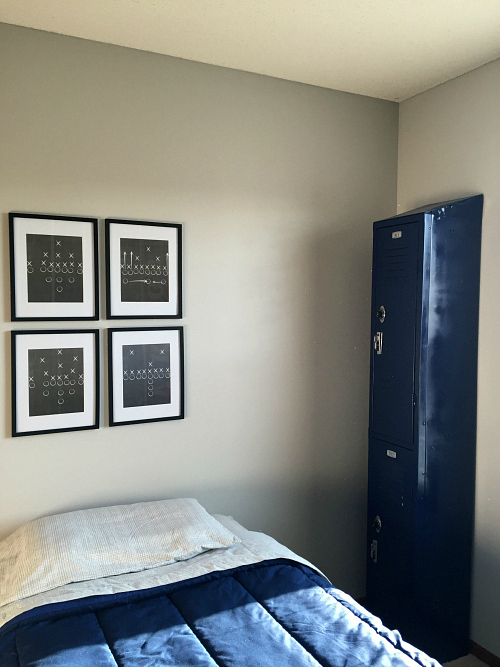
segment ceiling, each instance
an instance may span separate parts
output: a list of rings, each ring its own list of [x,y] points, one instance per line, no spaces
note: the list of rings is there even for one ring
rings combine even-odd
[[[8,23],[123,46],[334,89],[396,101],[403,100],[500,57],[500,0],[0,0],[0,22]]]

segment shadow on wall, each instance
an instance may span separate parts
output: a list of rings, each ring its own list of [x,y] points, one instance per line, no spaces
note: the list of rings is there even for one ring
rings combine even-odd
[[[273,483],[257,483],[247,486],[230,486],[199,490],[198,499],[212,512],[227,513],[229,507],[235,518],[247,528],[267,533],[315,564],[337,585],[356,597],[365,595],[367,465],[368,443],[369,353],[372,223],[319,232],[305,247],[295,249],[301,305],[304,311],[292,314],[300,330],[295,371],[300,368],[301,396],[310,392],[304,403],[294,405],[300,410],[305,426],[301,431],[304,469],[301,477],[289,481],[277,480]],[[295,375],[290,377],[290,383],[299,381]],[[303,287],[309,285],[309,294],[304,294]],[[304,263],[304,251],[309,261]]]
[[[310,275],[303,276],[311,288],[306,310],[299,318],[306,334],[303,338],[304,349],[297,352],[306,356],[308,366],[300,381],[308,383],[310,394],[303,416],[308,425],[303,446],[307,449],[303,479],[288,483],[205,490],[199,499],[212,511],[223,513],[230,506],[236,519],[250,529],[266,532],[318,566],[334,583],[356,597],[364,596],[366,561],[366,517],[369,387],[369,346],[371,283],[371,224],[332,231],[314,238],[308,249]]]
[[[366,566],[366,521],[368,446],[371,281],[372,245],[372,225],[368,222],[335,231],[317,242],[314,253],[316,259],[314,282],[316,290],[312,320],[321,324],[313,325],[314,341],[313,405],[311,461],[315,481],[311,502],[315,549],[319,561],[336,583],[356,596],[364,595]]]

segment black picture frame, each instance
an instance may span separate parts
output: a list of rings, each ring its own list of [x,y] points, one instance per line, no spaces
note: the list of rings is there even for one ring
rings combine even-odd
[[[112,426],[179,419],[184,419],[184,344],[183,327],[169,327],[115,328],[108,329],[108,349],[109,425]]]
[[[69,330],[19,330],[11,332],[12,402],[12,437],[99,428],[100,391],[99,370],[99,330],[95,329]]]
[[[90,320],[99,320],[98,251],[98,218],[30,213],[10,212],[9,217],[11,295],[11,321]]]
[[[119,319],[146,318],[169,319],[182,317],[182,225],[178,223],[114,219],[106,218],[105,224],[106,270],[106,319]]]

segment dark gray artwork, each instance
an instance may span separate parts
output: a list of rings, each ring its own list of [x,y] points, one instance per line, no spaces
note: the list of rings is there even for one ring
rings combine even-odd
[[[123,359],[123,404],[125,408],[129,407],[146,406],[171,403],[170,368],[170,344],[148,344],[124,345],[122,349]]]
[[[27,254],[28,302],[46,302],[83,303],[83,264],[82,237],[36,234],[26,234]]]
[[[29,395],[29,416],[54,415],[69,413],[84,412],[84,381],[83,348],[53,348],[49,349],[28,349]]]
[[[131,238],[120,238],[121,296],[122,302],[169,302],[169,294],[168,276],[169,272],[169,242],[165,240],[151,240]]]

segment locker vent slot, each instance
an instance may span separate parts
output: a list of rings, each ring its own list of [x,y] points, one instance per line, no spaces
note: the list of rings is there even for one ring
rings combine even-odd
[[[412,273],[412,267],[409,260],[413,259],[413,252],[410,256],[408,245],[400,247],[388,249],[382,249],[380,256],[380,268],[383,277],[390,279],[398,279],[402,277],[406,277]]]

